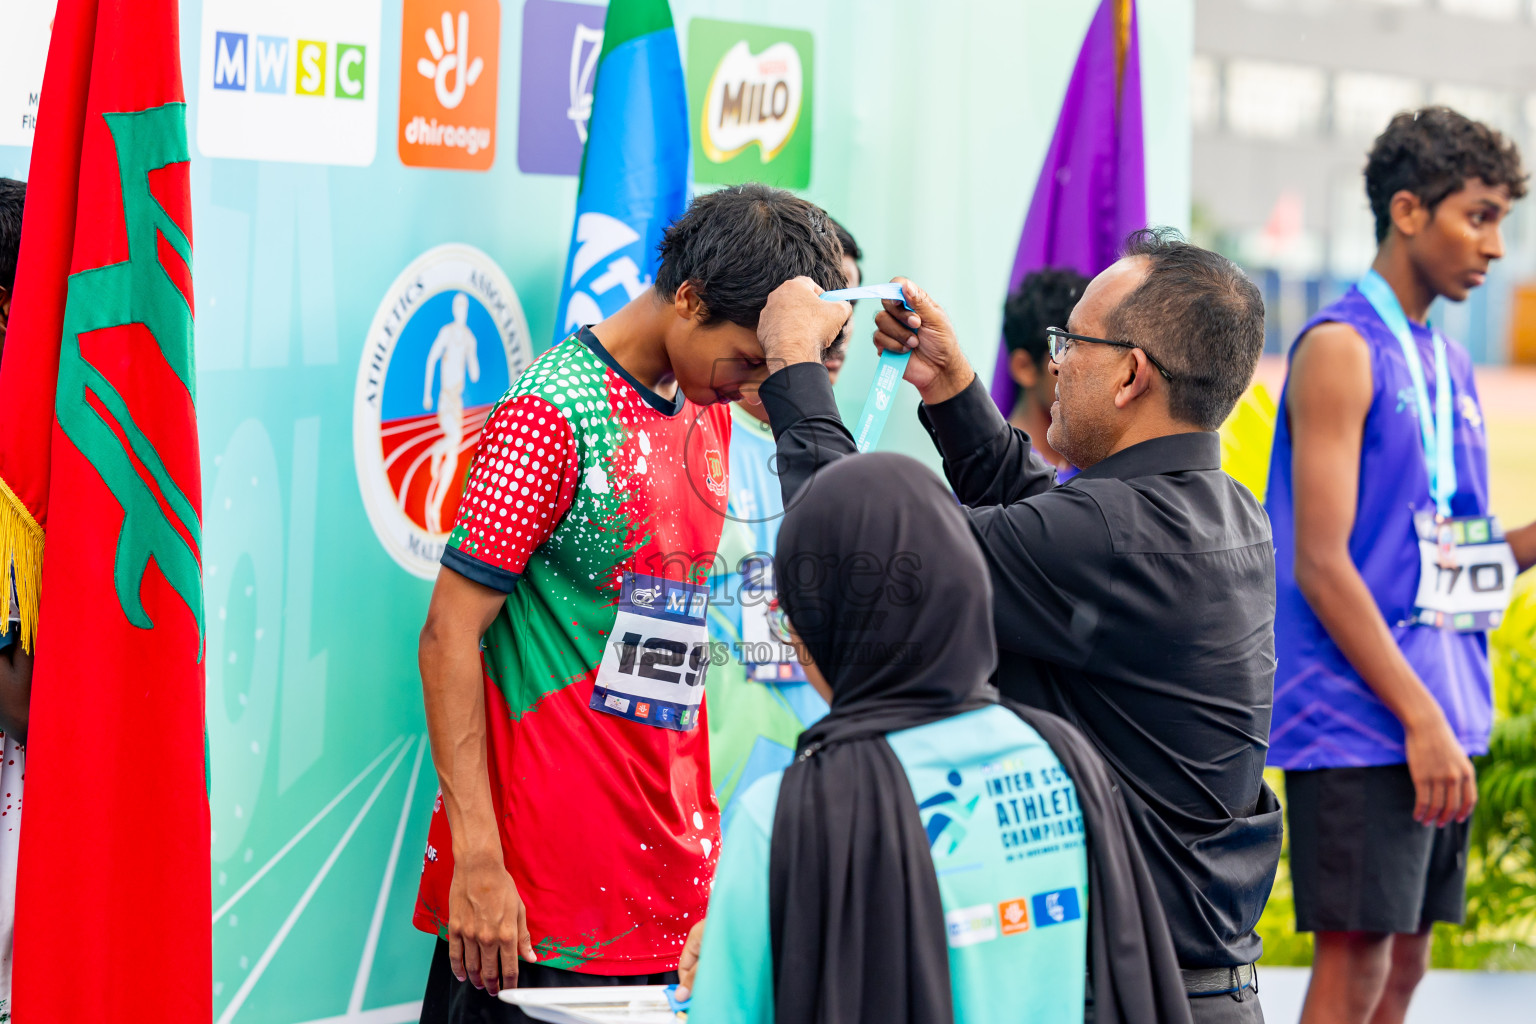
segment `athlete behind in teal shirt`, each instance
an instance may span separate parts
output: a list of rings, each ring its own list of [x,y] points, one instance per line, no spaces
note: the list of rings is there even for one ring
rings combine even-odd
[[[979,549],[950,493],[932,472],[906,456],[880,453],[840,460],[821,471],[786,514],[774,561],[780,603],[793,627],[800,666],[832,710],[801,737],[794,763],[759,780],[742,795],[724,839],[707,918],[691,931],[680,972],[692,991],[692,1024],[832,1021],[838,1024],[987,1024],[1006,1021],[1075,1022],[1084,1018],[1090,911],[1099,1021],[1188,1023],[1189,1012],[1165,920],[1141,855],[1129,839],[1129,820],[1103,766],[1079,734],[1051,715],[1001,705],[988,679],[995,665],[990,589]],[[1094,822],[1095,854],[1088,859],[1084,820]]]
[[[717,651],[706,681],[712,781],[722,810],[723,827],[737,811],[738,798],[760,779],[789,765],[799,734],[827,712],[826,702],[808,685],[782,630],[782,618],[773,606],[772,557],[783,512],[782,488],[775,470],[775,442],[764,409],[751,393],[731,406],[732,428],[727,515],[719,544],[716,570],[712,575],[708,623]],[[860,249],[851,234],[835,221],[831,221],[843,251],[842,267],[850,288],[861,284]],[[845,358],[851,320],[822,359],[834,384]]]

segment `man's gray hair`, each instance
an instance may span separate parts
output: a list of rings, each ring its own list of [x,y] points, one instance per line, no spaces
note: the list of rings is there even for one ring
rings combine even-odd
[[[1264,345],[1264,302],[1258,289],[1239,267],[1223,256],[1190,243],[1172,228],[1158,227],[1132,232],[1122,249],[1122,257],[1145,257],[1149,263],[1146,279],[1106,317],[1106,336],[1135,344],[1162,361],[1172,378],[1169,389],[1170,411],[1175,418],[1204,430],[1214,430],[1224,421],[1251,381]]]

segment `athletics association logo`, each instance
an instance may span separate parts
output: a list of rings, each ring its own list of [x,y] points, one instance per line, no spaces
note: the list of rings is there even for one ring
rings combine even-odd
[[[491,408],[533,358],[528,328],[517,294],[499,267],[484,253],[468,245],[449,244],[424,252],[395,279],[381,302],[369,330],[358,372],[354,401],[354,459],[364,506],[377,538],[398,565],[420,578],[434,578],[482,428]]]

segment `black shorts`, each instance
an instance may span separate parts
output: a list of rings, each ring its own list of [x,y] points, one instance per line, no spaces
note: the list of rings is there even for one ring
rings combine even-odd
[[[519,1024],[532,1020],[519,1008],[455,978],[451,968],[448,942],[438,939],[431,964],[420,1018],[421,1024]],[[673,984],[679,980],[676,972],[631,976],[610,976],[581,973],[527,962],[519,964],[518,988],[580,987]]]
[[[1297,932],[1352,931],[1417,934],[1437,920],[1461,924],[1465,915],[1465,883],[1470,821],[1438,828],[1414,822],[1415,789],[1406,764],[1286,772],[1286,806]]]

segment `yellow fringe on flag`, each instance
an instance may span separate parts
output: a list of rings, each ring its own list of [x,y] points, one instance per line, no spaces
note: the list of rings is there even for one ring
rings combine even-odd
[[[43,531],[29,510],[4,481],[0,478],[0,625],[10,621],[13,588],[18,601],[22,649],[29,653],[33,651],[37,630],[44,537]]]

